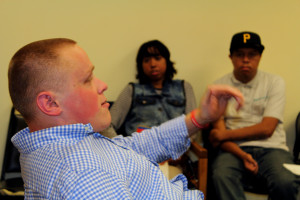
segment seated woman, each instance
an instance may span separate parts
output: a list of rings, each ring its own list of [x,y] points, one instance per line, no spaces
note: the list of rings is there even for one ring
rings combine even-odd
[[[195,96],[191,85],[187,81],[179,80],[172,80],[177,71],[174,67],[174,63],[170,59],[170,53],[168,49],[164,44],[157,40],[153,40],[145,43],[139,49],[136,60],[137,66],[137,75],[138,83],[129,83],[120,94],[118,98],[111,107],[112,125],[118,133],[129,137],[134,132],[139,131],[145,128],[159,125],[168,120],[189,112],[196,108]]]

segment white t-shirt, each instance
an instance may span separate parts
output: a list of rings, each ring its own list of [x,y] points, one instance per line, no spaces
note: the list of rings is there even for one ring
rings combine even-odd
[[[283,127],[283,117],[285,102],[285,81],[279,76],[260,71],[258,71],[254,79],[245,84],[237,80],[232,73],[226,75],[214,82],[217,84],[223,84],[230,85],[239,89],[245,97],[245,104],[240,110],[236,111],[236,103],[233,99],[229,102],[224,118],[227,129],[236,129],[251,126],[261,122],[264,117],[272,117],[277,118],[279,122],[272,136],[265,139],[246,141],[237,141],[236,143],[242,146],[256,146],[270,148],[279,148],[288,150],[286,143],[286,134]]]

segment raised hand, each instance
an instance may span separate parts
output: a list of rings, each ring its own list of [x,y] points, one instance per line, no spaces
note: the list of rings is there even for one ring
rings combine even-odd
[[[234,98],[237,102],[237,108],[235,109],[239,109],[242,106],[244,102],[244,98],[242,94],[238,89],[231,87],[227,85],[211,85],[209,86],[208,86],[207,90],[203,97],[200,105],[201,115],[199,118],[207,123],[215,121],[219,119],[223,114],[224,113],[229,99]]]

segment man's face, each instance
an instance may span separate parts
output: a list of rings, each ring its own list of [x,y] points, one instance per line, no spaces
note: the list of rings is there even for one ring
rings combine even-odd
[[[244,83],[248,83],[250,81],[255,77],[261,57],[261,55],[258,50],[251,48],[241,48],[234,51],[233,52],[229,57],[230,57],[234,67],[234,74],[236,79]]]
[[[94,131],[98,132],[103,130],[108,127],[111,122],[111,118],[109,110],[108,111],[109,106],[103,93],[107,89],[107,85],[93,75],[93,71],[94,67],[87,55],[78,45],[68,47],[64,47],[61,51],[62,64],[64,65],[63,74],[66,81],[59,93],[60,100],[59,102],[62,109],[62,117],[67,124],[80,123],[86,124],[90,122],[94,129]]]

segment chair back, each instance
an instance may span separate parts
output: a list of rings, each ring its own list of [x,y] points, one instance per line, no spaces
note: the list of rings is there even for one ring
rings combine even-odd
[[[296,119],[295,124],[295,141],[293,150],[294,162],[296,163],[300,163],[299,158],[298,160],[300,149],[300,112],[299,112]]]
[[[24,119],[23,118],[14,108],[11,109],[9,125],[7,135],[5,150],[4,158],[3,163],[1,175],[1,182],[3,182],[6,188],[15,188],[19,187],[22,188],[23,186],[23,182],[21,176],[21,169],[19,159],[19,152],[14,146],[11,141],[11,139],[13,135],[27,126]]]

